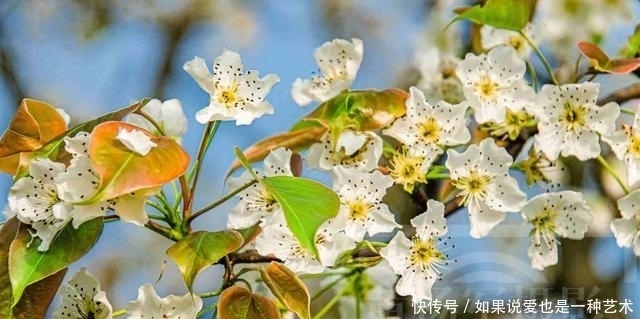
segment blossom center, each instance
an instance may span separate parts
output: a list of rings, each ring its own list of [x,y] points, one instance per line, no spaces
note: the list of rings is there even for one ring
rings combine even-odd
[[[350,218],[353,220],[361,220],[359,221],[365,220],[369,212],[373,207],[373,205],[361,198],[359,198],[354,200],[347,203],[349,210]]]
[[[630,142],[628,150],[630,154],[637,158],[640,158],[640,135],[634,135],[630,137]]]
[[[488,192],[488,185],[492,182],[492,178],[490,175],[484,174],[476,170],[473,170],[466,176],[461,177],[454,181],[453,180],[453,185],[460,189],[463,197],[462,201],[464,205],[468,204],[472,200],[482,200],[487,196]]]
[[[556,212],[548,207],[544,207],[542,213],[535,217],[531,222],[533,226],[536,231],[544,233],[555,232],[555,220]]]
[[[277,201],[271,193],[266,190],[263,189],[258,192],[258,195],[255,201],[257,207],[261,207],[265,212],[269,213],[273,212],[273,211],[277,204]]]
[[[518,35],[513,35],[515,36],[510,36],[507,40],[507,44],[512,47],[517,51],[515,52],[522,52],[525,46],[525,41],[523,37]]]
[[[418,130],[420,139],[425,142],[431,144],[436,144],[439,140],[440,135],[441,131],[441,128],[436,119],[432,117],[430,117],[418,124]]]
[[[478,94],[480,98],[485,101],[489,100],[493,100],[495,98],[497,89],[498,89],[498,85],[492,81],[487,75],[481,77],[479,81],[475,85],[475,90]]]
[[[392,167],[390,174],[396,182],[402,184],[406,191],[411,192],[415,183],[422,182],[426,182],[425,173],[420,170],[425,160],[423,156],[411,156],[399,154],[392,158],[390,163]]]
[[[586,123],[587,108],[583,105],[576,105],[569,103],[565,103],[563,106],[563,110],[560,116],[560,122],[566,127],[568,131],[577,131],[584,127]]]
[[[412,239],[413,244],[410,249],[410,253],[409,260],[412,266],[417,266],[423,270],[431,270],[437,273],[436,266],[440,265],[445,259],[445,255],[436,246],[436,241],[432,238],[427,240],[423,240],[417,236]]]
[[[218,102],[227,106],[228,107],[232,106],[238,99],[235,90],[231,89],[227,89],[229,90],[223,90],[219,97],[218,98]]]

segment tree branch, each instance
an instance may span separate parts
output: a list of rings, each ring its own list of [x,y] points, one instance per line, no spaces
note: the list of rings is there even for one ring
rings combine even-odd
[[[615,102],[621,104],[628,101],[633,99],[640,98],[640,83],[637,83],[624,87],[613,92],[607,96],[599,100],[598,104],[602,105],[611,102]]]

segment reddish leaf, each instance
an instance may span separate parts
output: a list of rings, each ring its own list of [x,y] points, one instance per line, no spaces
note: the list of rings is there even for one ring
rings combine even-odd
[[[13,307],[13,318],[18,319],[44,318],[47,311],[68,269],[65,268],[50,276],[28,286],[24,292],[22,297],[18,303]]]
[[[581,53],[588,59],[594,70],[602,73],[619,74],[624,74],[632,72],[640,66],[640,58],[620,58],[612,59],[598,46],[588,42],[582,41],[578,43],[578,47]]]
[[[233,286],[224,290],[220,296],[218,303],[218,315],[220,319],[277,319],[281,317],[277,307],[271,300],[263,296],[252,293],[245,288],[237,286]]]
[[[9,252],[11,244],[19,230],[20,222],[14,217],[7,221],[0,229],[0,318],[11,318],[12,312],[12,306],[13,302],[12,289],[9,272]]]
[[[0,171],[13,175],[15,174],[19,164],[20,157],[20,153],[33,151],[39,148],[47,142],[64,132],[67,128],[65,120],[55,108],[50,105],[40,101],[28,99],[23,99],[8,127],[0,139]]]
[[[266,268],[262,267],[260,269],[261,277],[274,295],[286,308],[296,313],[301,319],[310,319],[310,297],[308,289],[301,279],[292,271],[282,264],[275,262],[271,262]]]
[[[113,198],[142,189],[147,189],[160,186],[182,175],[188,166],[189,158],[186,152],[172,138],[161,136],[156,136],[138,127],[122,122],[109,121],[97,125],[92,132],[88,150],[89,156],[95,171],[100,177],[100,185],[95,195],[85,203],[89,203]],[[129,149],[116,138],[120,128],[130,131],[135,129],[141,131],[149,137],[157,146],[153,147],[147,155],[143,156]]]

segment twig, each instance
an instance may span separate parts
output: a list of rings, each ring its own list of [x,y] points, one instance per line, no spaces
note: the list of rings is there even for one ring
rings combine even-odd
[[[640,83],[636,83],[617,90],[613,92],[607,96],[599,100],[598,103],[600,105],[605,104],[611,102],[615,102],[621,104],[625,102],[636,98],[640,98]]]

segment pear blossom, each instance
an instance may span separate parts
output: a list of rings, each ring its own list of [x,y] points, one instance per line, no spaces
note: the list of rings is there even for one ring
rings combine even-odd
[[[124,128],[120,128],[117,133],[116,138],[130,150],[135,152],[142,156],[146,156],[152,149],[158,145],[156,143],[152,142],[150,136],[143,132],[139,130],[133,129],[130,131]]]
[[[269,222],[269,219],[274,215],[282,214],[281,208],[277,201],[261,183],[255,183],[239,194],[240,200],[232,209],[227,220],[227,227],[237,229],[247,228],[257,223],[263,225]],[[281,147],[271,151],[264,160],[264,168],[263,172],[255,171],[256,175],[264,177],[277,176],[293,176],[290,165],[292,151]],[[231,189],[236,189],[252,180],[250,173],[245,171],[241,176],[229,179],[229,185]]]
[[[506,217],[506,213],[519,211],[525,203],[526,195],[519,189],[517,181],[512,177],[508,175],[509,168],[513,162],[512,158],[504,148],[497,146],[493,139],[489,138],[482,140],[479,145],[471,145],[462,153],[449,149],[447,155],[446,166],[449,170],[452,183],[460,192],[458,196],[462,196],[462,204],[468,207],[471,228],[470,235],[474,238],[484,237],[499,223]]]
[[[258,235],[253,243],[257,252],[262,255],[272,255],[284,261],[285,265],[294,272],[303,273],[320,273],[327,267],[333,266],[338,256],[342,253],[356,247],[356,242],[350,237],[345,234],[345,222],[347,218],[345,212],[339,211],[336,217],[327,220],[317,230],[314,237],[314,243],[318,253],[318,258],[311,253],[305,246],[304,248],[288,227],[285,217],[283,213],[272,215],[268,223],[264,224],[262,231]]]
[[[396,184],[402,185],[405,191],[411,193],[416,185],[422,183],[426,183],[426,176],[430,167],[435,159],[434,154],[426,154],[424,149],[420,150],[413,148],[406,148],[396,153],[389,161],[389,174]]]
[[[32,236],[40,238],[42,240],[37,250],[43,251],[47,251],[51,243],[59,231],[66,226],[72,217],[70,205],[59,198],[59,194],[56,188],[55,178],[64,172],[65,168],[64,164],[51,161],[52,160],[39,158],[32,160],[29,164],[29,175],[18,179],[12,186],[9,191],[8,198],[8,204],[10,209],[22,223],[31,225],[35,232],[32,232]]]
[[[181,102],[177,99],[172,99],[162,102],[157,99],[152,99],[141,109],[158,124],[166,135],[180,143],[183,135],[186,133],[187,127],[187,120],[182,107]],[[133,124],[150,132],[155,135],[161,134],[155,126],[141,115],[137,114],[130,114],[125,117],[124,121]]]
[[[383,143],[381,138],[376,134],[372,132],[358,132],[351,130],[345,130],[340,135],[334,144],[332,131],[329,131],[323,135],[320,142],[311,145],[307,154],[306,161],[310,168],[319,169],[329,171],[335,166],[341,165],[347,167],[355,168],[362,171],[370,171],[378,167],[378,161],[382,154],[383,148]]]
[[[314,55],[315,60],[320,69],[320,74],[308,79],[296,79],[293,84],[291,92],[292,97],[297,104],[301,106],[305,106],[313,101],[323,102],[328,100],[345,90],[349,89],[355,78],[363,57],[363,44],[361,40],[354,38],[350,42],[343,39],[335,39],[324,44],[315,50]]]
[[[102,319],[112,319],[112,306],[108,300],[105,292],[101,290],[100,282],[94,276],[87,272],[85,268],[81,268],[71,279],[69,282],[61,287],[63,301],[54,313],[54,319],[65,319],[72,318],[85,319],[89,318]]]
[[[440,237],[447,233],[446,219],[444,217],[444,204],[431,199],[427,203],[427,211],[415,217],[410,221],[416,230],[415,234],[410,240],[401,232],[396,233],[387,247],[380,249],[380,254],[390,265],[396,274],[401,276],[395,287],[397,293],[402,296],[411,295],[414,302],[432,297],[431,288],[441,276],[441,271],[447,264],[447,256],[443,251]]]
[[[496,28],[488,25],[483,25],[480,29],[482,46],[486,50],[488,50],[498,46],[505,45],[513,47],[517,54],[521,59],[526,60],[530,55],[533,49],[524,36],[518,32],[510,30]],[[525,35],[536,44],[537,41],[541,32],[537,27],[530,23],[521,30]]]
[[[531,233],[531,244],[528,250],[528,254],[531,259],[531,264],[534,269],[541,270],[548,266],[558,264],[558,237],[573,239],[582,239],[593,219],[593,215],[586,203],[581,193],[572,191],[561,191],[557,192],[540,194],[531,199],[522,209],[522,217],[534,227]]]
[[[393,215],[389,210],[386,204],[382,202],[382,198],[386,195],[386,189],[392,186],[393,182],[392,178],[383,174],[376,170],[370,173],[363,172],[353,169],[349,169],[342,167],[336,167],[334,170],[335,176],[333,186],[340,198],[340,211],[346,218],[346,222],[344,228],[346,235],[356,241],[362,241],[366,233],[371,236],[381,233],[387,233],[400,226],[395,220]]]
[[[129,302],[125,309],[129,319],[164,318],[195,318],[202,307],[203,303],[201,298],[196,295],[188,294],[181,296],[170,295],[161,299],[150,284],[139,287],[137,300]]]
[[[462,61],[457,65],[456,72],[462,84],[465,98],[473,110],[476,121],[481,124],[492,121],[497,122],[505,121],[506,110],[520,98],[521,93],[527,86],[523,79],[526,68],[525,63],[516,55],[516,51],[511,46],[500,46],[490,50],[487,54],[475,55],[469,52]]]
[[[436,47],[430,47],[419,55],[417,65],[420,72],[420,79],[416,86],[421,89],[424,93],[426,100],[432,103],[443,101],[453,104],[457,104],[464,101],[464,95],[462,85],[456,73],[456,69],[461,60],[453,54],[442,52]]]
[[[213,75],[209,70],[203,58],[197,57],[185,63],[183,69],[190,74],[202,89],[210,94],[210,102],[208,106],[196,113],[196,120],[202,124],[212,121],[220,120],[224,121],[235,120],[237,125],[247,125],[265,114],[273,114],[273,107],[264,99],[273,86],[280,80],[276,74],[267,74],[264,78],[259,78],[259,71],[250,70],[243,74],[243,65],[239,54],[225,49],[222,54],[215,59]]]
[[[608,103],[601,107],[596,105],[599,88],[599,84],[591,82],[576,84],[567,84],[560,86],[544,85],[539,95],[538,110],[535,114],[539,118],[538,128],[539,132],[535,137],[535,147],[546,155],[550,160],[555,161],[559,155],[566,156],[574,156],[581,160],[591,159],[600,155],[599,135],[612,135],[615,129],[615,121],[620,112],[618,104],[614,102]]]
[[[383,131],[383,134],[390,136],[401,142],[408,147],[414,147],[420,149],[424,149],[424,153],[427,154],[427,160],[432,160],[444,152],[444,147],[463,144],[470,140],[470,134],[465,122],[466,104],[452,105],[443,101],[438,102],[435,106],[426,101],[424,93],[416,87],[411,87],[409,96],[405,103],[407,108],[405,116],[395,120],[391,126]]]
[[[618,207],[622,217],[615,219],[611,222],[610,227],[615,236],[618,247],[633,247],[633,250],[636,256],[640,256],[640,189],[636,189],[627,195],[619,199],[617,202]]]
[[[624,126],[623,130],[619,130],[608,136],[602,136],[602,139],[609,144],[618,159],[624,162],[627,173],[627,180],[630,185],[634,185],[640,182],[640,107],[638,107],[634,119],[632,126]]]

